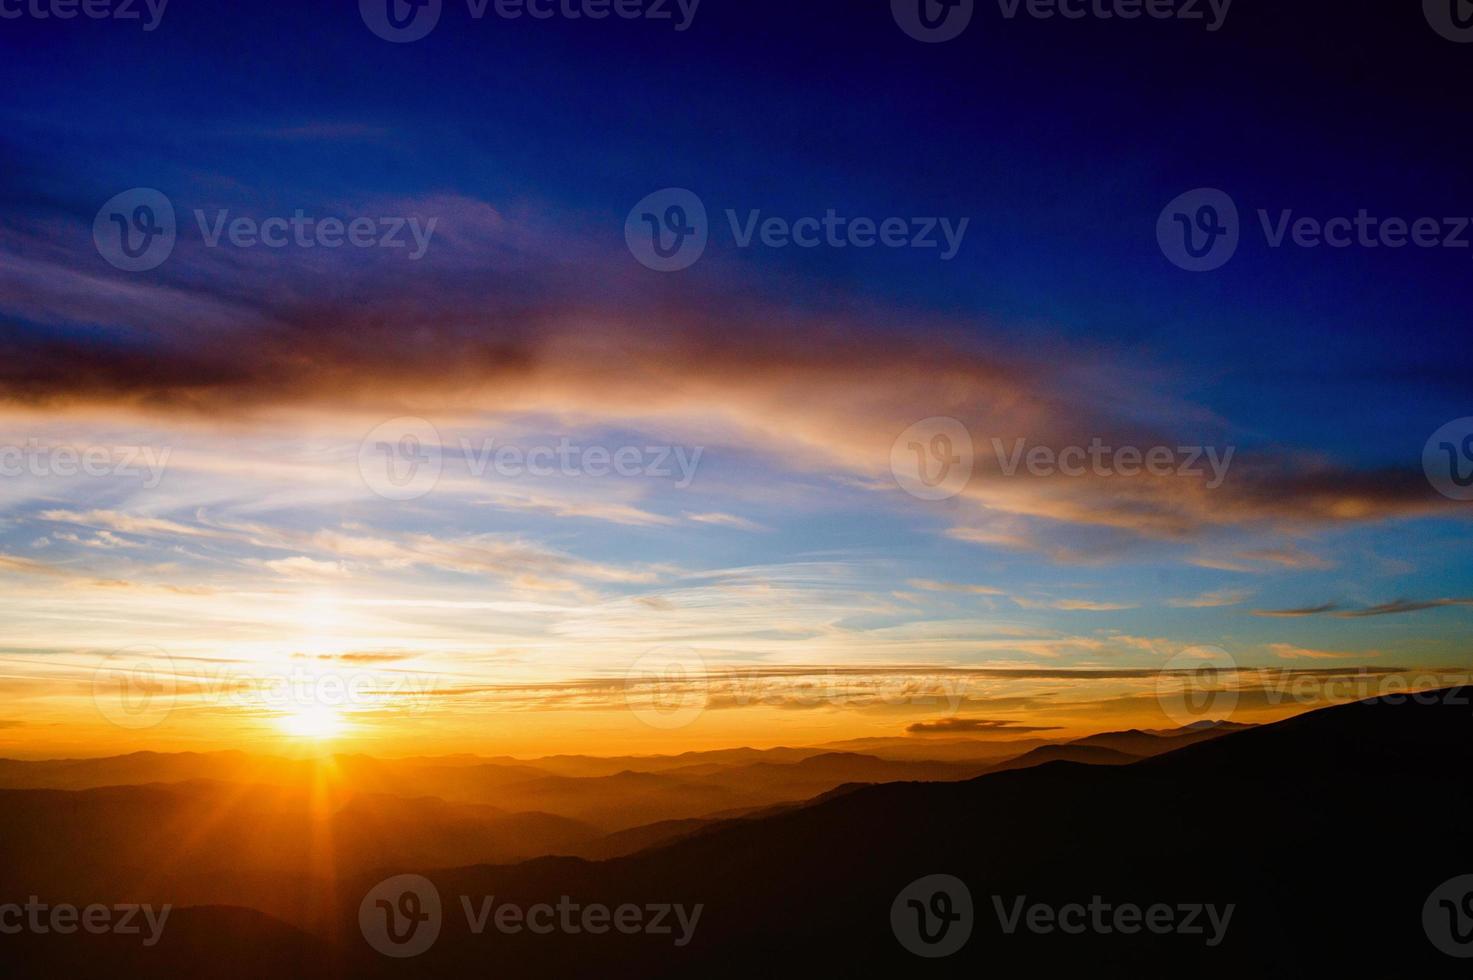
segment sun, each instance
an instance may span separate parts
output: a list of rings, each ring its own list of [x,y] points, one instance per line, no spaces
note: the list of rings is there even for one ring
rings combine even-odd
[[[346,720],[338,709],[332,706],[316,704],[295,707],[285,712],[276,719],[276,724],[285,734],[300,738],[327,739],[340,734],[346,726]]]

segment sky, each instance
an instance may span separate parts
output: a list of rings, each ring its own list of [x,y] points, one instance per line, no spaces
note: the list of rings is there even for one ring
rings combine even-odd
[[[1246,721],[1290,711],[1346,675],[1362,685],[1466,670],[1473,595],[1467,500],[1435,472],[1442,442],[1473,468],[1467,312],[1473,286],[1464,83],[1473,49],[1433,30],[1434,4],[1236,2],[1205,19],[1039,18],[982,2],[960,36],[932,44],[907,35],[898,2],[625,4],[645,17],[516,17],[450,0],[423,38],[389,41],[376,4],[136,3],[139,19],[38,16],[50,6],[0,2],[0,597],[0,753],[22,755],[272,745],[302,737],[379,752],[677,751],[728,745],[1179,724],[1159,694],[1163,676],[1204,663],[1224,670]],[[1224,220],[1223,194],[1238,216],[1198,270],[1172,236]],[[1388,245],[1386,223],[1423,220],[1429,245]],[[1298,677],[1320,686],[1297,700],[1280,692]]]

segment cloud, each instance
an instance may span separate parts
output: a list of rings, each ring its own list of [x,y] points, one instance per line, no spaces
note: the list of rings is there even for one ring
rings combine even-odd
[[[1301,659],[1324,660],[1359,659],[1369,659],[1378,656],[1377,652],[1364,653],[1338,652],[1310,649],[1284,643],[1273,643],[1268,647],[1279,659]]]
[[[264,561],[264,566],[276,574],[289,579],[311,581],[347,578],[350,573],[344,563],[323,561],[302,556]]]
[[[1031,609],[1049,609],[1063,611],[1081,611],[1104,612],[1120,611],[1138,608],[1136,605],[1085,600],[1064,599],[1060,600],[1035,600],[1019,597],[1013,597],[1013,601],[1024,608]]]
[[[952,717],[932,722],[920,722],[909,725],[906,729],[908,733],[922,735],[951,734],[963,734],[983,732],[995,732],[1001,729],[1020,733],[1053,730],[1054,726],[1020,726],[1014,721],[976,719]]]
[[[1327,614],[1339,618],[1353,619],[1410,613],[1449,607],[1473,606],[1473,598],[1441,598],[1430,600],[1412,600],[1402,599],[1387,603],[1355,609],[1343,609],[1339,604],[1331,603],[1299,609],[1279,610],[1256,610],[1252,613],[1257,616],[1280,617],[1297,617]]]
[[[563,590],[574,588],[567,578],[613,583],[654,583],[656,572],[581,560],[514,537],[486,534],[455,538],[441,538],[426,534],[376,536],[349,531],[323,530],[311,535],[310,542],[319,552],[345,559],[372,562],[387,568],[416,566],[470,575],[488,575],[509,579],[527,587]]]
[[[351,652],[347,653],[328,655],[321,655],[317,659],[356,663],[381,663],[400,662],[412,659],[417,655],[410,653],[387,653]]]
[[[913,588],[926,591],[943,592],[990,596],[1001,596],[1005,594],[1002,590],[987,586],[947,582],[924,579],[910,579],[907,584]]]
[[[0,403],[14,411],[144,415],[176,424],[262,424],[289,411],[368,416],[541,414],[578,424],[624,425],[636,429],[718,431],[729,448],[760,453],[797,471],[848,479],[898,495],[889,468],[896,437],[920,420],[944,415],[961,421],[976,438],[973,475],[959,497],[952,537],[975,543],[1035,551],[1060,561],[1088,559],[1092,552],[1057,533],[1077,526],[1108,530],[1123,538],[1180,542],[1223,528],[1323,526],[1454,512],[1415,466],[1367,470],[1288,452],[1239,450],[1222,487],[1192,476],[1008,476],[983,437],[1000,436],[1049,447],[1218,445],[1231,427],[1202,407],[1171,397],[1171,381],[1149,367],[1052,349],[1044,358],[966,323],[929,322],[926,346],[895,326],[900,310],[797,312],[729,271],[650,287],[618,249],[555,220],[507,213],[482,200],[443,198],[396,202],[392,214],[444,214],[431,256],[410,276],[383,274],[384,256],[304,253],[289,264],[267,254],[227,255],[182,247],[156,282],[75,276],[83,261],[63,217],[0,231],[0,253],[43,258],[0,264]],[[651,525],[667,520],[630,505],[562,504],[512,496],[497,504]],[[1247,560],[1319,568],[1291,551],[1263,550]]]
[[[49,564],[22,557],[0,553],[0,572],[6,572],[29,575],[61,576],[67,573]]]
[[[1313,616],[1335,611],[1340,607],[1335,603],[1327,603],[1316,606],[1277,610],[1253,610],[1252,615],[1262,617],[1293,618]]]
[[[1357,610],[1346,610],[1335,614],[1341,618],[1357,618],[1401,614],[1454,606],[1473,606],[1473,598],[1444,598],[1440,599],[1419,601],[1401,600]]]
[[[676,523],[673,519],[626,504],[609,501],[580,501],[526,493],[501,492],[491,496],[482,502],[507,510],[541,511],[557,517],[595,519],[623,525],[645,527],[670,525]]]
[[[1176,598],[1167,601],[1165,605],[1176,608],[1214,608],[1231,606],[1241,604],[1253,595],[1252,590],[1221,589],[1202,593],[1194,597]]]
[[[710,513],[685,513],[686,519],[694,522],[728,527],[753,532],[764,532],[770,529],[745,518],[718,512]]]
[[[60,510],[47,510],[37,515],[40,520],[62,523],[68,523],[140,535],[166,535],[188,537],[219,537],[218,533],[206,528],[181,524],[171,520],[131,515],[109,510],[74,511]]]
[[[1305,570],[1322,570],[1334,567],[1334,563],[1328,560],[1293,547],[1271,549],[1260,549],[1237,552],[1236,557],[1251,561],[1273,563],[1287,568]]]
[[[68,532],[55,532],[51,535],[53,539],[89,548],[113,550],[123,548],[141,548],[142,544],[122,538],[107,530],[99,530],[91,537],[84,537]]]

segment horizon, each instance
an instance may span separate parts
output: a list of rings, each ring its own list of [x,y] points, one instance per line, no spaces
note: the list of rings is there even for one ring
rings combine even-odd
[[[1473,957],[1473,869],[1460,850],[1473,790],[1461,779],[1473,695],[1473,193],[1465,176],[1472,0],[491,0],[0,0],[0,647],[0,964],[23,976],[376,979],[465,976],[636,978],[999,974],[1159,976],[1443,975]]]
[[[1036,18],[1024,8],[942,42],[894,8],[741,9],[709,0],[681,18],[539,19],[493,8],[408,5],[409,35],[364,6],[337,17],[274,2],[245,9],[205,0],[166,7],[156,25],[8,18],[3,79],[25,98],[4,109],[7,220],[0,228],[0,576],[9,631],[0,645],[0,744],[42,753],[98,744],[165,747],[319,738],[366,746],[695,746],[894,734],[950,715],[978,723],[1161,726],[1156,680],[1209,669],[1243,687],[1240,710],[1261,718],[1334,693],[1271,702],[1292,669],[1383,670],[1409,684],[1472,668],[1473,564],[1462,555],[1473,494],[1466,260],[1451,214],[1473,214],[1463,183],[1427,155],[1459,159],[1468,139],[1425,120],[1458,110],[1446,87],[1464,67],[1438,21],[1356,5],[1336,31],[1374,22],[1386,62],[1292,48],[1319,15],[1240,4],[1220,21]],[[632,721],[626,692],[669,700],[706,700],[684,725]],[[514,79],[557,108],[478,97]],[[1246,127],[1283,159],[1221,140],[1227,125]],[[111,85],[111,58],[154,67],[125,88]],[[675,52],[698,85],[655,78]],[[769,77],[739,71],[753,50],[782,67]],[[1242,54],[1302,54],[1245,72]],[[1384,138],[1345,148],[1369,117]],[[303,62],[384,69],[302,73]],[[1397,70],[1421,110],[1402,113]],[[1314,109],[1286,109],[1282,92],[1301,91]],[[886,70],[853,78],[852,57]]]

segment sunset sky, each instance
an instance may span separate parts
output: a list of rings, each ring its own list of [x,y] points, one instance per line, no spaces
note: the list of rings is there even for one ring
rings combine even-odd
[[[424,41],[389,45],[347,3],[336,21],[302,5],[195,6],[176,0],[154,32],[118,24],[5,23],[0,118],[0,468],[0,723],[0,754],[30,756],[151,749],[278,747],[306,738],[384,754],[662,751],[904,735],[915,724],[961,734],[1173,724],[1157,703],[1157,670],[1226,657],[1243,669],[1400,672],[1467,671],[1473,588],[1467,504],[1436,493],[1422,468],[1423,447],[1439,427],[1470,414],[1469,249],[1272,249],[1255,213],[1473,216],[1463,125],[1440,148],[1398,138],[1463,99],[1447,81],[1456,48],[1429,34],[1422,105],[1380,98],[1375,57],[1349,64],[1301,44],[1245,86],[1231,39],[1180,24],[1050,26],[990,19],[962,44],[920,45],[898,31],[886,4],[857,5],[852,22],[788,10],[786,31],[709,0],[687,31],[656,23],[476,22],[456,3]],[[930,249],[737,246],[726,211],[741,216],[970,219],[954,259]],[[1218,486],[1209,475],[1008,476],[991,440],[1012,446],[1208,447],[1233,454]],[[209,245],[216,216],[397,219],[431,233],[421,258],[407,248]],[[1162,256],[1155,225],[1168,201],[1199,186],[1227,189],[1244,214],[1243,246],[1224,269],[1190,274]],[[690,188],[710,212],[710,245],[688,270],[651,271],[625,245],[630,208],[661,188]],[[93,240],[99,208],[129,188],[158,188],[177,212],[178,244],[157,269],[133,273],[109,265]],[[972,479],[946,500],[906,493],[891,452],[911,427],[937,417],[959,420],[975,444]],[[674,659],[706,709],[680,728],[643,724],[627,703],[626,678]],[[115,725],[94,695],[115,668],[151,662],[168,714]],[[440,477],[420,494],[378,480],[405,434],[423,436]],[[539,477],[494,463],[499,448],[585,451]],[[1121,68],[1146,43],[1182,71],[1172,92]],[[1285,711],[1247,673],[1241,720]],[[64,446],[107,462],[104,474],[66,475]],[[1352,101],[1376,126],[1345,127]]]

